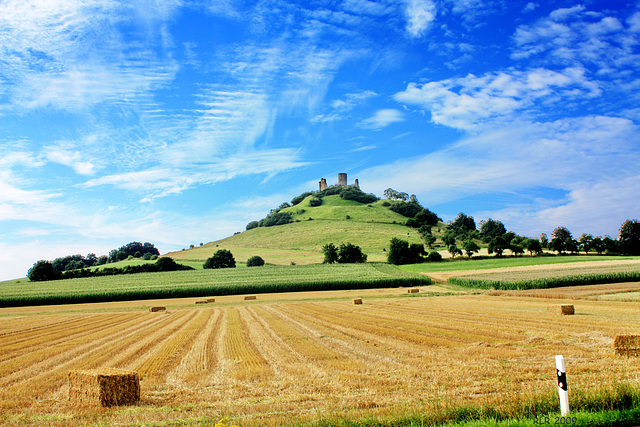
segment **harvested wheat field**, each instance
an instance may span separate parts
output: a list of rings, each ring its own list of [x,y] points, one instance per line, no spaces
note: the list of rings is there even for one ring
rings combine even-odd
[[[499,405],[508,400],[553,393],[556,387],[554,354],[565,356],[570,392],[595,390],[615,379],[638,385],[640,374],[638,359],[614,355],[613,342],[617,335],[640,333],[640,313],[635,302],[576,300],[562,301],[576,306],[575,316],[558,316],[547,309],[559,301],[535,297],[480,295],[427,296],[426,291],[411,296],[399,288],[395,295],[366,296],[366,305],[353,305],[351,294],[329,299],[280,300],[267,297],[245,303],[242,298],[195,306],[192,301],[179,305],[162,303],[168,310],[154,313],[134,302],[128,311],[122,303],[100,304],[99,310],[87,305],[53,312],[42,306],[39,313],[30,308],[0,310],[0,400],[0,425],[46,425],[151,424],[183,420],[187,425],[228,415],[238,425],[279,425],[342,416],[357,418],[367,416],[391,417],[454,405]],[[135,406],[90,409],[69,403],[69,371],[114,368],[138,372],[140,379],[140,400]]]

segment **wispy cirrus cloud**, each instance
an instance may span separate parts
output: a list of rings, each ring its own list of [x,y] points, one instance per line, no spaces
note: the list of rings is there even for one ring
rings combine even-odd
[[[63,109],[81,109],[106,100],[120,100],[146,94],[148,90],[171,80],[177,68],[176,64],[151,52],[148,47],[158,37],[162,37],[156,24],[169,16],[176,3],[163,3],[163,7],[147,8],[141,3],[120,4],[105,0],[96,2],[67,0],[58,2],[41,1],[20,1],[0,4],[0,50],[4,65],[0,70],[0,77],[11,85],[6,94],[11,103],[3,108],[29,109],[47,107]],[[140,19],[146,30],[135,35],[136,41],[124,40],[121,34],[122,26],[128,25],[127,16],[132,13]]]
[[[101,186],[112,186],[135,193],[144,195],[141,201],[146,202],[158,198],[180,193],[187,189],[202,185],[212,185],[241,176],[266,174],[267,176],[302,167],[308,163],[299,158],[300,154],[292,149],[274,149],[266,150],[247,151],[217,158],[202,159],[198,164],[190,164],[185,167],[153,167],[148,169],[131,172],[109,175],[89,180],[79,186],[86,188],[91,188]]]
[[[376,111],[373,116],[363,120],[357,125],[364,129],[379,130],[390,125],[394,123],[401,122],[405,120],[404,115],[402,112],[396,109],[382,109]]]

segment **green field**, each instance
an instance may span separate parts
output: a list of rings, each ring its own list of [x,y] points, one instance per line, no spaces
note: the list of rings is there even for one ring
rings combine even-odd
[[[374,288],[404,286],[425,285],[431,283],[428,278],[404,271],[387,264],[368,263],[366,264],[347,264],[327,265],[319,264],[304,266],[269,266],[237,269],[201,270],[135,274],[97,277],[41,282],[18,281],[4,283],[0,288],[0,306],[10,306],[75,303],[158,298],[171,298],[195,296],[207,296],[255,293]]]
[[[394,236],[415,243],[422,243],[416,230],[405,226],[407,219],[383,206],[381,201],[367,205],[348,200],[344,200],[336,195],[324,197],[322,206],[309,207],[309,197],[297,205],[283,210],[292,213],[293,223],[270,227],[259,227],[195,248],[166,254],[179,261],[203,261],[219,249],[228,249],[233,253],[237,263],[245,263],[250,256],[259,255],[269,264],[289,265],[293,263],[298,265],[305,264],[321,263],[323,259],[322,246],[329,243],[339,244],[348,242],[360,246],[370,262],[386,262],[389,243]]]

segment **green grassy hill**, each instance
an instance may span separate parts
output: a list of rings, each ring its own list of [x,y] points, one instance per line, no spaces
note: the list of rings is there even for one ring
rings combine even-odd
[[[182,261],[203,261],[219,249],[227,249],[232,252],[239,266],[243,265],[250,256],[259,255],[268,263],[273,264],[287,265],[292,263],[303,264],[321,263],[323,259],[322,246],[329,243],[339,244],[348,242],[360,246],[370,261],[385,261],[390,239],[396,236],[412,243],[422,243],[416,230],[405,225],[407,218],[390,210],[379,201],[371,204],[362,204],[355,201],[345,200],[336,195],[323,197],[321,206],[311,207],[309,203],[311,195],[297,205],[281,210],[292,214],[293,223],[278,226],[254,228],[224,239],[196,248],[167,254],[173,258]]]

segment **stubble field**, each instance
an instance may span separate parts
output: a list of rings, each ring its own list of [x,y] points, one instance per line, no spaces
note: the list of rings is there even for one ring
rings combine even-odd
[[[576,316],[556,316],[546,309],[560,301],[537,296],[457,295],[428,296],[426,286],[418,297],[404,294],[402,289],[324,293],[280,299],[259,296],[257,302],[243,302],[241,297],[224,297],[213,304],[193,305],[194,300],[173,300],[167,312],[150,313],[138,302],[93,305],[6,309],[0,310],[0,401],[0,422],[4,425],[141,425],[195,423],[228,416],[239,425],[282,425],[339,417],[357,418],[370,417],[394,418],[452,407],[490,405],[508,410],[522,403],[553,396],[555,385],[554,354],[565,355],[571,394],[586,394],[612,386],[613,380],[637,386],[640,381],[640,366],[636,360],[613,355],[613,337],[625,333],[640,333],[640,313],[635,302],[579,300],[563,300],[576,306]],[[76,408],[67,403],[69,369],[112,367],[136,370],[141,374],[142,398],[138,406],[106,409]],[[351,297],[363,296],[364,305],[352,305]]]

